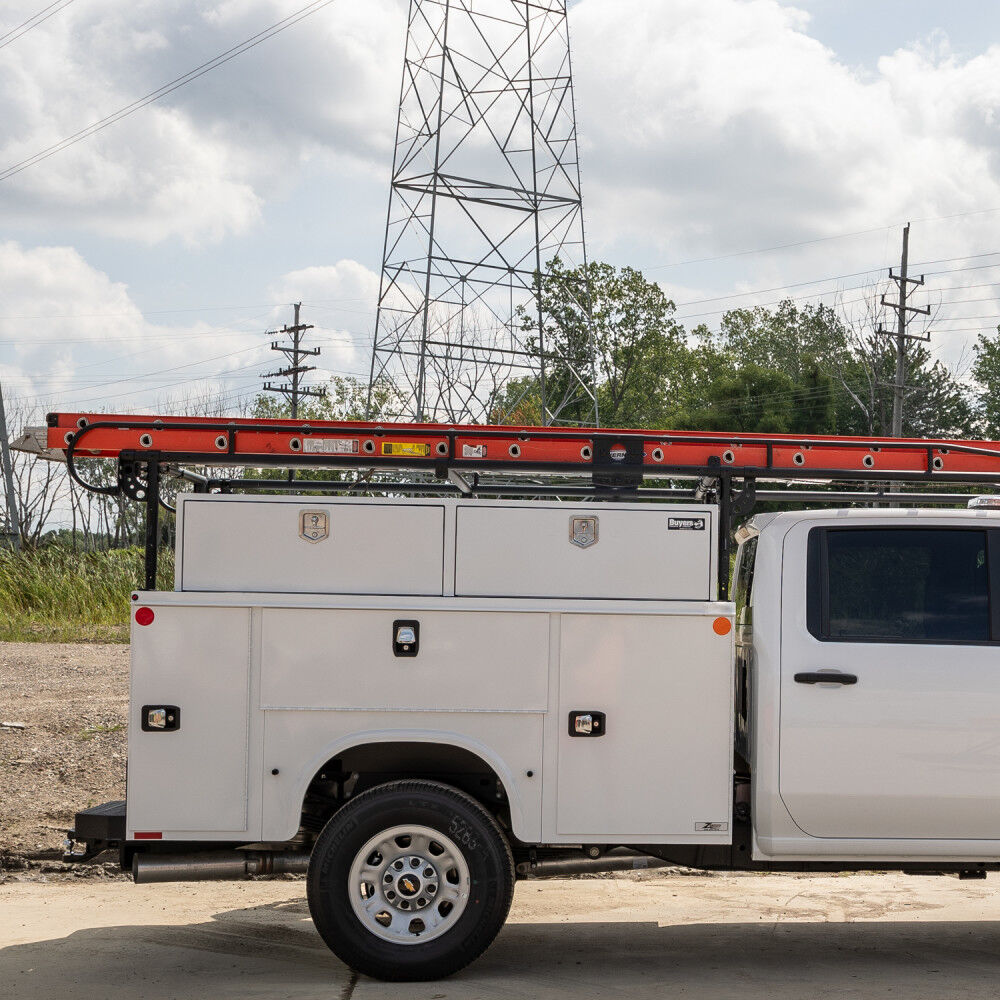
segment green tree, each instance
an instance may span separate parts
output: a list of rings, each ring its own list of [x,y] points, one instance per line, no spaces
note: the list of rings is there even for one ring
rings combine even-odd
[[[847,328],[832,308],[822,304],[798,306],[791,300],[784,300],[774,311],[762,306],[732,310],[724,314],[718,332],[711,332],[703,327],[698,330],[702,340],[730,356],[737,368],[754,365],[766,370],[785,373],[796,383],[803,381],[817,365],[823,370],[831,370],[833,359],[847,348],[849,336]]]
[[[686,429],[763,433],[825,434],[832,432],[836,417],[832,391],[832,379],[813,364],[797,382],[784,372],[750,363],[729,374],[719,375],[708,387],[703,405],[693,408],[679,427]]]
[[[540,336],[537,306],[517,310],[529,351],[545,351],[546,394],[551,412],[558,412],[559,423],[586,423],[591,417],[594,403],[581,388],[577,372],[588,384],[592,381],[589,345],[593,335],[601,423],[606,426],[634,427],[663,425],[684,389],[685,374],[690,371],[690,351],[682,328],[674,318],[675,307],[657,284],[647,281],[639,271],[592,261],[586,268],[567,269],[556,259],[535,283],[545,321],[544,336]],[[511,382],[495,408],[499,419],[509,423],[541,422],[541,391],[534,378]]]
[[[836,362],[838,379],[847,398],[838,397],[838,432],[863,436],[891,436],[896,362],[896,349],[890,338],[869,333],[852,338],[849,351]],[[967,389],[943,363],[935,359],[923,344],[910,342],[907,347],[906,364],[906,390],[903,415],[903,436],[923,438],[959,438],[975,435],[977,423],[975,409]]]
[[[971,374],[977,385],[974,401],[975,410],[981,432],[994,441],[1000,436],[1000,325],[997,330],[988,334],[980,333],[973,349],[974,355]]]

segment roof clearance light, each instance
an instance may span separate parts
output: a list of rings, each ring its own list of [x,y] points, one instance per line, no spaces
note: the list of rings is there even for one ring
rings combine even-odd
[[[1000,496],[994,495],[980,495],[973,497],[968,501],[968,509],[1000,509]]]

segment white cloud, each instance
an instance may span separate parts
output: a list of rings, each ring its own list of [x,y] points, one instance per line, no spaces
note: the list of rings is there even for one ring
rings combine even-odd
[[[870,76],[841,64],[834,53],[806,34],[808,15],[772,0],[677,0],[668,7],[657,0],[582,0],[575,12],[575,38],[591,227],[601,242],[648,236],[651,222],[660,232],[663,251],[685,254],[844,232],[916,216],[966,211],[1000,204],[999,137],[995,124],[1000,104],[1000,45],[963,64],[941,46],[901,51],[880,60],[878,73]]]
[[[812,36],[805,10],[773,0],[579,0],[571,12],[590,255],[641,266],[823,237],[887,224],[1000,207],[1000,45],[971,58],[957,57],[942,34],[882,57],[874,71],[850,67]],[[318,14],[153,106],[0,184],[0,212],[7,226],[50,243],[112,237],[139,245],[173,239],[205,244],[235,235],[257,259],[264,215],[295,201],[288,194],[304,175],[313,185],[353,191],[360,173],[388,179],[408,0],[340,0]],[[0,170],[203,62],[297,9],[290,0],[138,0],[130,4],[92,0],[73,5],[0,52]],[[345,261],[264,280],[277,303],[302,300],[331,370],[363,371],[377,288],[377,277],[359,264]],[[858,241],[823,243],[789,253],[738,258],[712,270],[655,271],[679,302],[894,263],[899,252],[896,231]],[[51,307],[79,313],[90,295],[97,313],[136,310],[124,289],[65,250],[19,250],[40,283],[45,270],[83,298]],[[980,215],[955,223],[918,223],[913,234],[916,259],[950,258],[994,247],[996,215]],[[384,196],[375,204],[360,204],[337,238],[348,255],[384,222]],[[122,316],[112,323],[74,324],[71,333],[105,344],[118,327],[167,336],[144,320]],[[964,330],[937,340],[955,354],[967,335]],[[279,326],[290,319],[285,307],[255,322]],[[32,312],[15,288],[6,313]],[[329,246],[313,233],[309,253],[321,261]],[[965,278],[935,279],[954,298]],[[177,365],[191,355],[182,339],[171,358]],[[193,342],[215,327],[184,327]],[[240,300],[259,300],[256,288]]]
[[[378,276],[352,260],[291,272],[278,279],[267,296],[275,305],[215,323],[200,320],[170,326],[142,314],[125,287],[90,265],[76,250],[66,247],[26,248],[10,240],[0,244],[0,300],[5,304],[0,320],[0,350],[6,362],[0,366],[5,391],[14,400],[38,401],[34,420],[47,408],[126,412],[130,409],[189,410],[221,405],[232,412],[262,389],[261,374],[283,364],[285,358],[269,352],[272,339],[267,332],[292,321],[287,302],[305,300],[302,320],[316,325],[307,335],[306,347],[323,347],[312,381],[321,382],[331,374],[361,371],[366,364],[371,307],[377,295]]]
[[[0,183],[0,208],[9,224],[25,226],[46,222],[149,243],[177,236],[193,242],[209,242],[252,229],[265,199],[294,180],[299,163],[317,156],[378,162],[388,171],[405,22],[400,0],[338,3],[129,118]],[[243,0],[206,6],[193,0],[145,0],[124,6],[110,0],[72,6],[0,52],[0,169],[12,165],[104,117],[290,14],[289,5],[278,0]]]
[[[334,265],[314,266],[290,272],[281,277],[271,288],[272,297],[289,301],[302,300],[318,303],[349,305],[367,304],[372,305],[377,301],[379,289],[379,275],[354,260],[343,260]]]
[[[145,405],[187,384],[196,395],[229,389],[237,370],[262,358],[264,345],[260,332],[241,329],[239,323],[227,327],[198,322],[182,327],[157,325],[144,317],[123,286],[89,265],[72,247],[24,248],[13,242],[0,243],[0,299],[5,305],[0,321],[0,339],[9,362],[0,369],[7,391],[14,397],[39,400],[39,407],[120,409],[124,405]],[[224,379],[213,377],[226,371]]]

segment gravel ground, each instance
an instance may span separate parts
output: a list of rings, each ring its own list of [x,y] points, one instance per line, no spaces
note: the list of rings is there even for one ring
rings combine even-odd
[[[0,871],[23,868],[27,859],[54,859],[62,853],[63,830],[71,826],[76,811],[110,800],[124,798],[128,693],[128,646],[117,645],[22,644],[0,643],[0,798]]]

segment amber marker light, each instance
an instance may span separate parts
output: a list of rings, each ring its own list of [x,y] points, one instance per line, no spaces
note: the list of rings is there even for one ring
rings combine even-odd
[[[726,636],[732,631],[732,623],[728,618],[722,617],[717,617],[713,623],[713,629],[716,634],[720,636]]]

